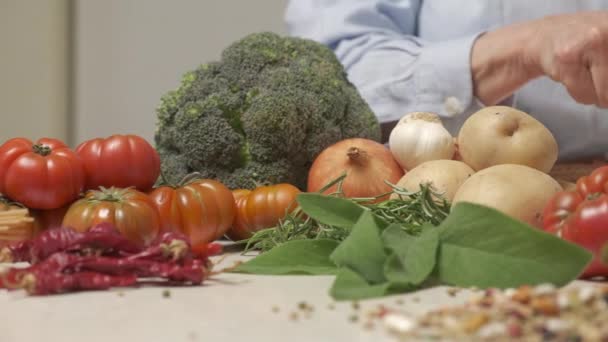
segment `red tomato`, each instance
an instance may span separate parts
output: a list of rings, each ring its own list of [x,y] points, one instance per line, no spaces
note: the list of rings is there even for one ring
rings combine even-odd
[[[590,175],[579,178],[576,184],[578,192],[584,197],[597,193],[608,193],[608,166],[604,166],[598,168],[593,171]]]
[[[53,209],[61,207],[77,199],[84,187],[85,178],[83,165],[79,157],[62,142],[55,139],[43,138],[34,143],[24,138],[15,138],[7,141],[0,147],[0,192],[29,208],[42,209]]]
[[[99,188],[99,186],[124,188],[132,186],[143,192],[150,190],[160,174],[160,159],[156,150],[143,138],[135,135],[113,135],[107,138],[92,139],[82,143],[77,147],[76,152],[83,161],[86,174],[86,190]]]
[[[65,215],[71,204],[67,205],[59,208],[47,210],[32,210],[30,214],[34,217],[38,232],[43,230],[63,227],[62,226],[63,219]]]
[[[237,214],[233,225],[226,235],[234,241],[244,240],[252,236],[254,232],[277,225],[282,218],[288,213],[293,211],[297,206],[296,197],[301,191],[296,187],[289,184],[284,183],[275,185],[258,187],[252,191],[239,189],[234,191],[234,195],[236,200]]]
[[[594,171],[590,176],[581,178],[577,183],[578,191],[566,191],[555,194],[546,205],[543,214],[543,229],[557,235],[566,240],[582,246],[594,254],[594,258],[580,277],[589,278],[597,276],[608,276],[608,266],[606,260],[602,261],[602,253],[604,248],[608,248],[608,195],[599,192],[602,175]]]
[[[153,190],[150,196],[160,215],[161,231],[180,231],[189,237],[194,247],[211,242],[223,236],[234,220],[236,209],[232,192],[220,182],[207,179],[198,179],[178,187],[163,186]]]
[[[227,233],[227,237],[234,241],[244,240],[248,238],[252,235],[247,223],[245,221],[244,208],[244,204],[247,198],[251,191],[247,189],[235,189],[233,193],[237,210],[237,214],[236,215],[233,223]]]
[[[89,191],[85,198],[79,200],[72,204],[65,215],[63,221],[63,226],[72,228],[81,232],[87,231],[93,226],[103,222],[107,222],[113,225],[130,240],[145,245],[151,242],[158,234],[160,227],[159,215],[153,202],[147,195],[132,188],[122,189],[110,188],[99,191]]]

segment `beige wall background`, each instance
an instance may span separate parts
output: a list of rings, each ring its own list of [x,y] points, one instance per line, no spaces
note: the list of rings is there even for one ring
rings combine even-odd
[[[284,0],[248,1],[239,0],[0,0],[0,101],[5,119],[0,128],[1,141],[17,135],[30,137],[51,136],[67,139],[72,146],[88,138],[119,133],[132,133],[141,135],[152,142],[155,123],[155,110],[163,93],[177,87],[182,74],[202,63],[217,59],[222,49],[235,40],[251,32],[264,31],[285,32],[283,21]]]
[[[48,136],[64,139],[68,136],[69,123],[70,58],[69,30],[70,18],[69,4],[67,0],[0,0],[0,111],[2,118],[0,125],[0,140],[3,142],[11,137],[22,136],[32,139]]]

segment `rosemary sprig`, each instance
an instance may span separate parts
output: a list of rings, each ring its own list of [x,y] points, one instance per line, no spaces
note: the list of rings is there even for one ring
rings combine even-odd
[[[435,191],[430,184],[421,184],[419,191],[412,192],[387,182],[391,187],[391,192],[372,198],[351,198],[351,200],[370,209],[374,213],[389,223],[396,223],[402,226],[405,231],[413,235],[419,234],[425,224],[431,224],[435,226],[442,222],[448,215],[451,205],[444,199],[441,194]],[[350,229],[323,224],[305,215],[298,206],[292,213],[287,213],[277,226],[258,231],[250,238],[246,242],[245,252],[253,250],[267,251],[287,241],[302,239],[330,239],[342,242],[350,234]],[[345,197],[341,187],[346,175],[345,173],[322,188],[318,193],[323,193],[336,185],[336,190],[328,196]],[[390,199],[376,203],[378,199],[385,197],[392,195]]]

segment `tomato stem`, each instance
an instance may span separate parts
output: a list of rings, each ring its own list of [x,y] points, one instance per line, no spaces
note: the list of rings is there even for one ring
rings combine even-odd
[[[49,155],[52,151],[52,149],[48,146],[47,146],[40,144],[34,144],[32,148],[34,153],[36,153],[40,155],[45,156]]]
[[[186,185],[191,182],[198,179],[202,179],[203,177],[201,173],[197,172],[192,172],[183,177],[181,181],[178,184],[179,187]]]
[[[100,187],[100,190],[93,192],[92,200],[96,201],[115,202],[121,202],[125,194],[130,188],[123,188],[125,189],[112,187],[110,188]]]

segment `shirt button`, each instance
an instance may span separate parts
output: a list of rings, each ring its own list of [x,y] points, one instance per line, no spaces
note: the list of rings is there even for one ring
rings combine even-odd
[[[454,96],[450,96],[445,99],[444,105],[444,109],[447,115],[447,116],[452,117],[461,114],[464,110],[463,106],[460,100]]]

